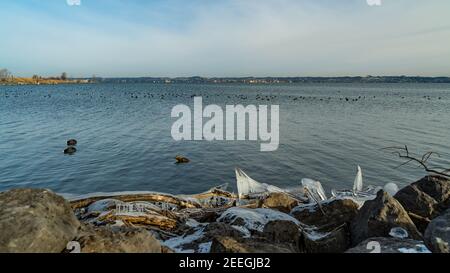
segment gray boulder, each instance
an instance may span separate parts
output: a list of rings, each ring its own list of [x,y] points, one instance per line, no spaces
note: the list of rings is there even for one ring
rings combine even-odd
[[[18,189],[0,193],[0,252],[5,253],[56,253],[64,251],[69,241],[76,237],[80,224],[73,212],[69,203],[63,198],[55,194],[49,190],[37,189]]]
[[[381,237],[374,237],[366,240],[357,245],[357,246],[346,251],[346,253],[430,253],[430,252],[423,243],[424,242],[410,239],[389,238]]]
[[[414,239],[421,240],[422,236],[408,214],[399,202],[388,194],[382,190],[377,193],[377,197],[373,200],[367,201],[365,203],[353,220],[350,227],[352,244],[354,246],[367,239],[373,237],[389,237],[389,234],[392,228],[400,227],[406,230],[411,238]]]
[[[432,220],[428,226],[425,232],[424,236],[424,240],[428,248],[432,251],[436,253],[450,253],[450,208],[442,215]]]

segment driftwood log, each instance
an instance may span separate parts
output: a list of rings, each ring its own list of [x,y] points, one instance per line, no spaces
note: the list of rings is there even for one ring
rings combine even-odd
[[[149,193],[147,194],[137,194],[121,195],[101,196],[86,198],[84,199],[71,201],[72,209],[78,209],[87,207],[93,203],[105,199],[115,199],[124,202],[144,201],[147,202],[159,202],[172,204],[177,206],[180,208],[199,208],[202,206],[194,201],[170,195],[158,193]]]

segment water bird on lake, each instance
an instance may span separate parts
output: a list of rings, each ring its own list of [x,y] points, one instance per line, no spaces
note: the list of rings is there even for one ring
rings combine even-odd
[[[72,154],[76,153],[77,149],[75,147],[71,146],[70,146],[65,149],[64,150],[64,154],[72,155]]]
[[[73,139],[71,139],[67,141],[67,146],[73,146],[77,145],[77,140]]]
[[[187,158],[182,156],[176,156],[175,159],[176,159],[176,163],[179,164],[188,163],[191,161]]]

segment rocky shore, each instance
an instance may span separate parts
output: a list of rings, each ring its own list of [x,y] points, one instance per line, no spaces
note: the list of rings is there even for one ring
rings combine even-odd
[[[187,196],[180,196],[158,193],[120,193],[108,195],[94,195],[82,197],[63,197],[45,189],[16,189],[0,193],[0,253],[42,252],[127,253],[291,253],[365,253],[369,252],[392,253],[449,253],[450,233],[450,180],[437,176],[428,176],[400,190],[393,197],[381,189],[371,201],[356,202],[351,198],[334,198],[319,202],[308,203],[285,193],[272,192],[260,197],[243,200],[221,187],[214,188],[204,193]]]

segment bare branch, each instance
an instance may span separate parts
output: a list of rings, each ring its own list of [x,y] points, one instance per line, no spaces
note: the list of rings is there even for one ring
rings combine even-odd
[[[398,156],[398,157],[407,160],[396,168],[399,168],[412,162],[418,163],[420,168],[421,166],[426,172],[450,178],[450,173],[449,175],[450,169],[445,169],[441,170],[433,169],[429,168],[427,164],[430,158],[434,155],[435,155],[440,158],[440,154],[435,152],[428,152],[424,154],[421,158],[418,158],[412,155],[409,151],[408,146],[405,145],[403,148],[399,147],[389,147],[382,149],[385,150],[391,150],[393,155],[394,154]]]

